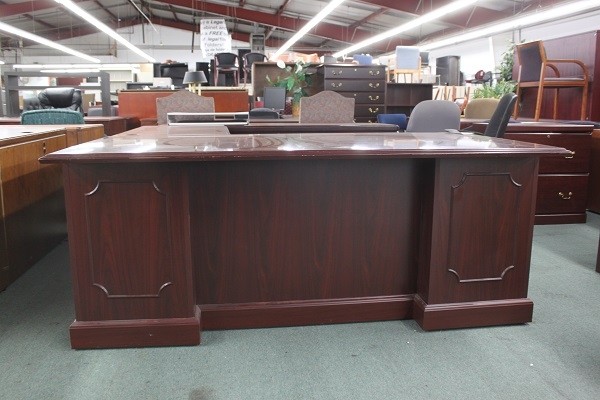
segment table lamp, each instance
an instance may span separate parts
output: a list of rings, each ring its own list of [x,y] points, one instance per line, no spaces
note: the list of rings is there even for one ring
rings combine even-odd
[[[200,85],[207,82],[207,79],[203,71],[186,71],[182,84],[188,84],[188,90],[199,95],[200,95]]]

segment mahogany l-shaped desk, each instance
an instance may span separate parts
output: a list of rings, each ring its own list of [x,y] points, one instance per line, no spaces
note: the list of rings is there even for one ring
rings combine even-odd
[[[76,318],[70,329],[72,348],[198,345],[202,329],[248,328],[414,318],[424,330],[531,322],[533,303],[527,296],[539,156],[568,153],[565,149],[517,141],[443,133],[326,133],[327,127],[316,133],[224,135],[212,127],[171,129],[160,127],[145,127],[45,155],[41,162],[63,164]]]

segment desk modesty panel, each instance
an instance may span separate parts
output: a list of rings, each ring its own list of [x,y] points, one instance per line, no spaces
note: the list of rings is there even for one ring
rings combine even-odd
[[[52,153],[42,158],[43,163],[63,163],[76,317],[69,331],[73,348],[124,347],[199,344],[201,329],[247,328],[414,318],[426,330],[531,322],[533,303],[527,296],[538,162],[539,155],[567,153],[565,149],[500,139],[443,133],[325,133],[293,134],[222,135],[223,127],[204,127],[195,134],[143,128]]]

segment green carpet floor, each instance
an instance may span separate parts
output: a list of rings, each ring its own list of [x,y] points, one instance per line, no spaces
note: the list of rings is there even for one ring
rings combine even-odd
[[[0,295],[0,400],[35,399],[181,399],[200,400],[249,399],[545,399],[600,400],[600,275],[594,271],[600,223],[599,215],[590,214],[587,224],[539,226],[535,227],[529,297],[535,302],[533,322],[525,325],[432,332],[423,332],[414,321],[400,321],[286,328],[203,332],[201,346],[189,347],[75,351],[69,347],[68,328],[74,317],[68,265],[68,244],[62,244]]]

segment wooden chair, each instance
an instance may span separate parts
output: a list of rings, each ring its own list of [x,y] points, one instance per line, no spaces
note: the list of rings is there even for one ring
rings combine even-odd
[[[244,81],[244,85],[246,85],[248,80],[249,75],[251,78],[252,66],[253,62],[263,62],[268,60],[265,54],[254,52],[249,53],[244,54],[243,59]]]
[[[560,88],[582,88],[580,120],[585,120],[587,116],[587,111],[589,76],[587,68],[581,61],[573,59],[547,59],[542,41],[534,41],[515,46],[520,65],[518,74],[517,89],[518,102],[522,101],[523,89],[536,89],[537,93],[534,119],[539,121],[541,114],[543,97],[546,89],[554,89],[553,118],[557,119],[558,107],[558,92]],[[559,65],[566,67],[581,73],[579,76],[561,76]],[[515,108],[515,118],[519,115],[518,103]]]
[[[218,80],[219,74],[232,74],[234,81],[234,86],[239,86],[239,60],[237,55],[233,53],[217,53],[214,57],[214,86],[218,86]]]
[[[214,99],[211,97],[203,97],[191,92],[187,90],[181,90],[169,96],[156,98],[157,122],[158,125],[162,125],[167,124],[167,113],[176,112],[215,113]],[[190,116],[189,118],[182,116],[178,120],[193,119],[198,119],[198,117]]]
[[[407,77],[410,77],[410,84],[415,80],[413,78],[416,74],[417,78],[416,83],[420,83],[421,66],[420,53],[419,48],[414,46],[397,46],[395,53],[396,57],[395,64],[393,71],[396,83],[399,83],[399,76],[403,74],[403,83],[407,83]]]
[[[336,92],[326,90],[309,97],[304,97],[300,99],[300,108],[299,123],[354,123],[354,117],[355,99],[346,97]]]

